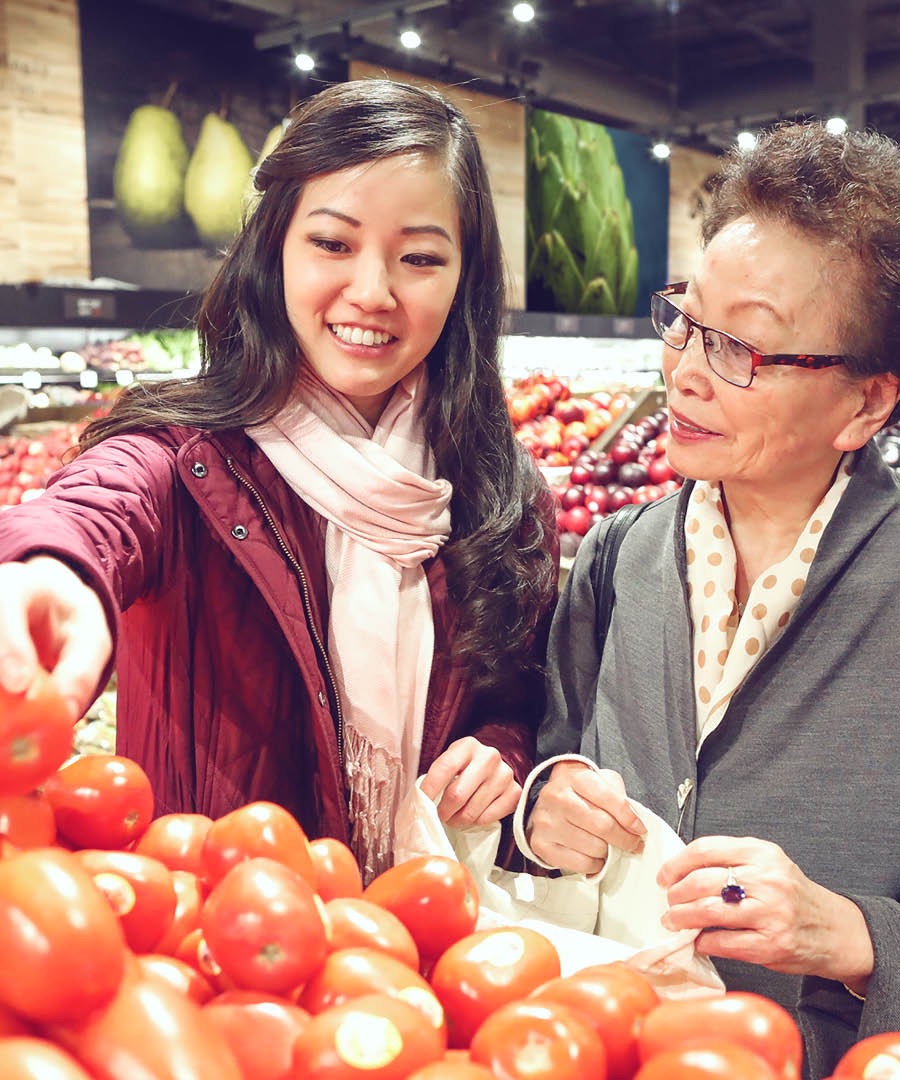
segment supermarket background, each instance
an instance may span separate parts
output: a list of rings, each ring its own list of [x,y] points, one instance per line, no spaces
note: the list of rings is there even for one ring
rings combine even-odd
[[[38,490],[83,421],[129,380],[177,377],[195,370],[199,358],[190,321],[197,297],[216,269],[224,242],[206,239],[185,214],[167,238],[134,235],[113,178],[134,111],[150,105],[169,112],[191,154],[210,115],[220,118],[239,147],[238,170],[244,173],[291,108],[328,81],[385,76],[437,85],[467,113],[478,129],[491,176],[511,285],[503,368],[523,436],[558,485],[567,479],[558,446],[587,422],[590,449],[606,450],[620,427],[658,411],[659,347],[646,312],[650,291],[689,275],[697,256],[699,224],[710,178],[740,127],[841,110],[851,122],[897,132],[899,4],[750,4],[737,0],[556,0],[537,5],[530,25],[514,21],[510,3],[425,0],[400,5],[342,0],[130,0],[0,0],[0,487],[0,506]],[[620,193],[603,197],[580,177],[584,162],[560,161],[559,206],[538,206],[547,155],[560,125],[574,125],[604,175],[616,175]],[[620,248],[607,287],[591,277],[582,247],[613,219]],[[564,424],[521,403],[534,382],[563,379],[569,420]],[[575,286],[547,270],[550,250],[573,267]],[[397,33],[408,24],[420,31],[421,48],[406,51],[397,44]],[[606,421],[603,410],[616,393],[629,403]],[[570,236],[562,223],[580,215],[584,236]],[[306,74],[293,61],[304,50],[317,61]],[[665,141],[670,155],[655,158],[654,147]],[[577,455],[568,441],[567,467]]]

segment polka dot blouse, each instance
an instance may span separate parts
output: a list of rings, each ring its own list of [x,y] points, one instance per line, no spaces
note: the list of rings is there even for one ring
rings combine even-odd
[[[820,538],[848,484],[854,457],[848,453],[841,461],[835,481],[807,522],[790,554],[761,574],[753,584],[745,607],[739,612],[735,589],[736,557],[718,485],[699,480],[693,487],[687,510],[685,524],[688,591],[694,634],[693,654],[698,750],[704,739],[720,722],[733,693],[787,625],[803,591]]]

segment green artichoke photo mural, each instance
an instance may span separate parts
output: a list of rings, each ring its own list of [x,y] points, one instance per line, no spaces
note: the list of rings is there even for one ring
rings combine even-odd
[[[646,153],[647,185],[641,184],[642,198],[640,213],[650,218],[638,223],[620,158],[622,136],[639,142],[639,147],[625,146],[640,172],[645,140],[624,132],[617,132],[619,147],[610,130],[601,124],[538,109],[530,109],[527,124],[527,284],[529,309],[593,315],[643,315],[645,295],[664,284],[668,182],[666,173]],[[649,226],[650,250],[645,257],[636,238],[636,225]]]

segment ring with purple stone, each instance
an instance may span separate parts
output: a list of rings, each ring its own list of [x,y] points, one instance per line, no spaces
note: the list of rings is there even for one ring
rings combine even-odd
[[[744,889],[736,880],[733,870],[729,868],[725,886],[721,890],[720,894],[723,901],[728,904],[734,904],[739,903],[745,898],[746,894]]]

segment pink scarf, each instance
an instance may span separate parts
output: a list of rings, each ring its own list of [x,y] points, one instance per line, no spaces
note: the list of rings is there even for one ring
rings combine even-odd
[[[422,562],[434,556],[450,534],[451,483],[435,477],[433,454],[424,437],[419,406],[427,391],[426,370],[422,364],[398,384],[374,430],[345,397],[332,391],[307,370],[302,380],[303,399],[290,403],[270,423],[246,430],[289,485],[327,521],[325,551],[330,600],[328,651],[335,673],[344,715],[344,767],[350,795],[352,845],[366,881],[387,868],[392,862],[394,817],[397,806],[417,776],[434,641],[430,594]]]

